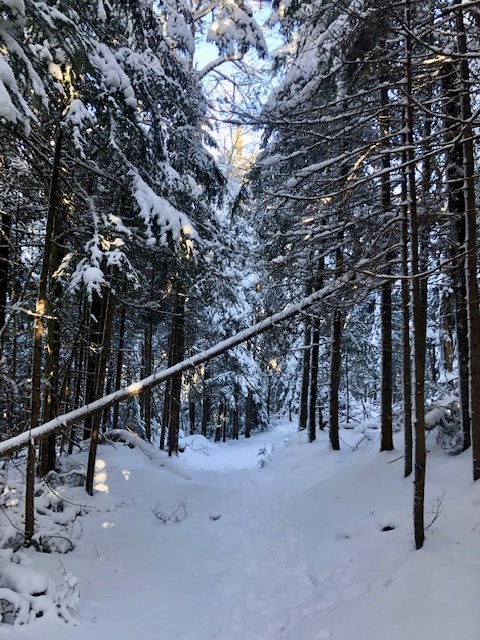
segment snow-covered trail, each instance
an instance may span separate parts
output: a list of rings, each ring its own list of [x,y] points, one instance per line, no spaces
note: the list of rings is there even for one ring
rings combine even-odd
[[[434,449],[429,466],[429,500],[445,494],[442,515],[428,535],[424,551],[413,551],[410,517],[411,480],[403,480],[399,451],[379,455],[376,443],[353,451],[347,446],[339,453],[330,451],[325,436],[311,446],[287,422],[270,431],[239,442],[213,445],[209,454],[191,449],[177,460],[169,460],[163,455],[119,445],[102,447],[98,466],[96,503],[99,510],[81,519],[82,535],[75,551],[65,556],[35,556],[35,562],[60,575],[64,566],[80,578],[82,584],[78,626],[39,620],[27,627],[0,628],[0,638],[34,638],[38,640],[122,640],[160,638],[167,640],[360,640],[448,640],[480,640],[480,616],[478,612],[480,561],[479,490],[470,483],[467,458],[449,458]],[[188,514],[181,522],[165,526],[152,512],[171,514],[182,503]],[[270,454],[260,469],[258,451],[263,448]],[[344,433],[355,443],[359,433]]]

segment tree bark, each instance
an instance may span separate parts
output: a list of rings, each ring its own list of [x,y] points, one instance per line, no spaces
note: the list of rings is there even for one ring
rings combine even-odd
[[[183,282],[178,281],[177,285],[175,309],[172,334],[173,339],[172,348],[174,364],[181,362],[184,354],[185,337],[184,333],[185,319],[185,286]],[[172,377],[172,382],[168,436],[168,456],[178,453],[178,443],[180,420],[182,377],[182,373],[179,373]]]
[[[316,423],[317,411],[316,413],[318,394],[318,381],[319,359],[320,327],[320,318],[316,315],[312,320],[312,339],[311,352],[310,375],[309,409],[308,414],[308,428],[309,442],[313,442],[316,438]]]
[[[299,414],[299,430],[303,430],[306,429],[308,421],[308,413],[309,405],[308,398],[310,382],[310,371],[311,343],[311,320],[310,316],[306,316],[304,323],[304,340],[302,360],[302,375],[300,401]]]
[[[95,399],[102,398],[105,381],[107,364],[110,347],[113,316],[113,296],[109,288],[104,294],[104,300],[101,321],[101,338],[99,344],[99,351],[97,354],[97,362],[94,391]],[[87,468],[86,489],[89,495],[93,495],[93,488],[95,469],[96,456],[101,420],[101,413],[97,412],[93,417],[91,429],[89,453]]]
[[[42,362],[44,331],[44,319],[47,308],[47,300],[48,280],[51,264],[55,226],[56,212],[58,196],[62,145],[62,131],[59,127],[56,137],[48,204],[44,246],[34,320],[31,379],[30,420],[30,428],[34,429],[38,425],[41,411],[42,381]]]
[[[415,544],[417,550],[423,546],[425,536],[424,523],[424,510],[426,459],[425,432],[425,351],[426,329],[426,311],[423,305],[419,266],[419,225],[417,205],[416,166],[414,151],[414,118],[412,98],[413,94],[412,61],[412,38],[410,34],[411,22],[411,11],[410,0],[406,0],[405,13],[407,30],[405,35],[406,41],[406,95],[407,167],[409,219],[411,246],[412,308],[413,334],[413,397],[412,401],[413,411],[413,429],[415,437],[414,496],[414,507],[413,511]]]
[[[252,418],[252,411],[253,397],[253,393],[251,389],[249,389],[247,395],[246,403],[245,426],[245,438],[251,438]]]
[[[469,63],[466,56],[468,52],[462,8],[456,11],[456,25],[458,48],[459,54],[464,56],[459,63],[459,68],[461,84],[461,98],[463,165],[465,212],[465,228],[466,232],[465,243],[466,298],[468,329],[469,359],[469,405],[473,461],[473,476],[474,482],[480,478],[480,317],[477,275],[477,236],[475,190],[475,160],[473,139],[472,114],[469,89],[470,85]]]
[[[381,442],[380,451],[392,451],[394,447],[393,437],[392,398],[393,378],[392,355],[392,287],[391,280],[387,279],[382,285],[381,290]],[[386,149],[383,153],[382,158],[381,197],[383,214],[387,217],[391,210],[391,190],[390,179],[391,159],[388,151],[390,130],[389,118],[386,112],[389,102],[387,88],[381,87],[381,104],[384,111],[380,120],[380,126]],[[390,269],[387,264],[386,273],[390,275]]]
[[[330,443],[333,450],[340,450],[339,431],[339,391],[341,376],[341,339],[342,317],[342,311],[338,309],[334,309],[333,314],[331,345],[330,387],[330,397],[329,420],[330,427],[329,434]]]

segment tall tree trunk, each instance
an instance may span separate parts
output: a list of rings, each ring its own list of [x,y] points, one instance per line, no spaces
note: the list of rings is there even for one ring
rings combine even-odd
[[[173,365],[183,360],[185,345],[185,284],[178,280],[176,294],[175,311],[173,323],[172,335],[173,339],[172,344],[173,360]],[[182,376],[181,373],[173,376],[172,381],[170,407],[169,427],[168,434],[168,454],[170,456],[178,452],[178,442],[180,422]]]
[[[380,451],[389,451],[394,448],[393,439],[392,400],[393,377],[392,356],[392,289],[391,280],[387,279],[382,285],[381,290],[381,442]],[[390,179],[391,159],[388,151],[390,130],[389,118],[386,112],[389,103],[387,87],[381,87],[381,103],[383,111],[380,121],[380,126],[386,149],[382,155],[381,197],[383,213],[387,219],[391,210],[391,190]],[[390,275],[390,269],[387,264],[386,273]]]
[[[248,389],[246,401],[245,427],[245,438],[251,438],[252,419],[253,391],[250,389]]]
[[[409,218],[407,162],[407,136],[404,132],[403,137],[401,188],[402,209],[401,232],[401,271],[402,275],[401,288],[402,323],[402,390],[404,433],[404,477],[410,476],[413,471],[413,436],[412,413],[412,371],[410,325],[410,305],[411,307],[409,276]],[[405,123],[408,115],[405,113]]]
[[[340,450],[339,431],[339,393],[341,377],[341,342],[343,315],[341,309],[333,309],[331,344],[330,373],[330,392],[329,415],[329,437],[332,449],[335,450]],[[341,249],[339,246],[336,250],[336,268],[338,273],[343,263],[343,258]]]
[[[239,396],[239,392],[237,383],[234,383],[234,405],[232,415],[232,439],[238,440],[239,436],[239,411],[238,406]]]
[[[93,400],[102,397],[105,383],[106,371],[110,348],[113,316],[114,307],[112,291],[109,289],[104,291],[104,298],[100,324],[101,330],[96,360],[95,380],[94,389],[94,396]],[[87,466],[86,489],[89,495],[93,495],[93,486],[95,470],[96,455],[102,414],[98,411],[94,416],[91,424],[90,443],[88,462]],[[99,294],[93,294],[95,297]]]
[[[120,311],[120,320],[118,334],[118,341],[115,374],[115,390],[119,390],[121,388],[122,380],[122,375],[124,359],[125,330],[126,324],[126,307],[125,303],[122,303]],[[115,404],[113,412],[112,425],[112,429],[117,429],[119,420],[119,405]],[[124,284],[123,294],[125,295],[127,290],[126,283]]]
[[[48,278],[50,270],[57,202],[58,197],[62,142],[62,131],[60,127],[56,136],[48,205],[43,255],[40,275],[34,320],[34,331],[32,357],[31,383],[30,426],[32,428],[38,425],[41,410],[42,380],[42,360],[44,329],[44,317],[46,312],[47,300]]]
[[[210,391],[208,385],[208,381],[211,376],[210,370],[208,366],[205,366],[204,371],[203,377],[202,392],[202,409],[201,432],[204,437],[207,437],[208,427],[211,421],[211,398]]]
[[[33,327],[33,339],[31,381],[30,414],[30,428],[32,429],[38,426],[41,411],[42,381],[42,360],[44,329],[44,321],[47,305],[48,278],[50,270],[58,195],[62,145],[62,131],[59,127],[56,135],[48,204],[44,246]],[[35,447],[33,441],[29,443],[27,473],[27,487],[25,501],[25,544],[30,544],[34,531],[34,488],[35,466]]]
[[[45,365],[45,387],[43,413],[43,421],[46,422],[52,419],[59,413],[60,403],[60,389],[59,385],[61,334],[61,329],[57,302],[64,291],[61,282],[57,279],[51,288],[47,302],[47,315],[45,337],[46,354]],[[55,239],[52,243],[51,260],[51,272],[55,273],[64,259],[66,253],[64,247],[58,244],[64,236],[66,230],[58,210],[55,217],[54,232]],[[41,442],[40,461],[40,475],[44,476],[50,471],[55,469],[56,459],[56,436],[50,436]]]
[[[458,82],[457,64],[450,63],[443,77],[443,89],[445,96],[444,107],[446,116],[445,121],[445,140],[449,148],[446,161],[447,189],[448,197],[448,209],[453,218],[450,225],[452,267],[451,272],[454,295],[455,330],[456,334],[459,389],[463,438],[463,450],[469,448],[471,444],[469,398],[469,348],[466,297],[466,274],[464,253],[466,233],[466,207],[464,186],[463,155],[463,148],[459,141],[462,129],[461,91]]]
[[[190,435],[194,435],[196,432],[196,405],[195,401],[192,397],[190,398],[189,399],[189,415],[190,431]]]
[[[422,292],[419,274],[419,225],[417,205],[416,167],[414,149],[414,119],[412,98],[413,94],[412,62],[411,11],[410,0],[407,0],[405,8],[407,32],[405,36],[406,40],[406,102],[407,160],[408,164],[407,169],[409,213],[409,220],[411,244],[412,306],[413,336],[413,398],[412,402],[413,410],[413,427],[415,438],[414,492],[414,532],[416,549],[420,549],[424,542],[424,506],[426,463],[425,430],[425,351],[426,329],[426,312],[422,304]]]
[[[90,302],[86,301],[87,307],[90,307],[90,312],[86,315],[89,319],[88,336],[88,341],[86,365],[85,402],[88,404],[94,401],[97,397],[99,357],[102,346],[102,336],[103,332],[102,321],[103,306],[102,299],[95,291]],[[85,420],[84,425],[83,439],[88,439],[91,435],[93,418],[90,417]]]
[[[394,449],[393,436],[392,399],[393,376],[392,357],[392,292],[391,281],[387,281],[382,284],[381,293],[381,395],[381,451],[390,451]]]
[[[310,376],[309,408],[308,415],[308,428],[309,442],[313,442],[316,438],[316,421],[317,411],[316,413],[318,394],[318,380],[319,358],[320,328],[320,318],[316,316],[312,318],[312,334]]]
[[[152,372],[152,350],[153,328],[153,312],[150,311],[148,317],[148,321],[144,329],[144,367],[145,377],[150,376]],[[151,390],[148,390],[144,395],[143,399],[145,428],[147,441],[151,442],[152,406],[152,397]]]
[[[341,342],[342,312],[338,309],[334,309],[333,314],[331,345],[330,382],[330,397],[329,420],[330,427],[329,434],[330,443],[333,450],[340,450],[339,431],[339,393],[341,374]]]
[[[6,312],[7,302],[10,285],[10,276],[9,278],[11,251],[11,235],[12,219],[10,214],[6,212],[2,212],[1,216],[0,239],[0,330],[4,329],[7,317]],[[5,331],[3,331],[1,337],[1,343],[2,347],[5,340]]]
[[[311,316],[306,316],[304,323],[304,340],[302,360],[302,375],[300,401],[299,414],[299,430],[302,430],[306,429],[308,421],[308,412],[309,406],[308,399],[310,383],[310,368],[311,346]]]
[[[477,236],[475,190],[475,164],[472,121],[472,114],[470,96],[470,75],[468,58],[466,56],[468,52],[463,15],[463,10],[458,8],[456,12],[456,26],[459,55],[464,56],[460,61],[459,66],[461,85],[461,98],[463,165],[465,212],[465,227],[466,233],[465,244],[466,299],[467,311],[469,352],[469,401],[473,462],[473,477],[476,482],[480,477],[480,317],[477,275]]]

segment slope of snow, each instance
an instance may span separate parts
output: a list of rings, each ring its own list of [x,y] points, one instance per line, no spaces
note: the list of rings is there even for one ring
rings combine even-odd
[[[435,518],[422,551],[414,551],[411,518],[412,480],[402,478],[401,442],[399,437],[396,451],[379,454],[377,442],[364,441],[355,451],[347,443],[339,453],[329,450],[327,433],[309,445],[304,434],[298,434],[291,423],[280,423],[272,431],[256,434],[251,439],[215,444],[189,438],[186,453],[173,460],[145,445],[132,449],[119,443],[100,447],[97,480],[96,509],[80,519],[82,532],[74,552],[64,556],[31,552],[36,564],[55,577],[67,571],[79,577],[81,588],[78,625],[43,619],[24,626],[0,625],[0,638],[47,640],[123,640],[160,638],[167,640],[402,640],[480,640],[480,511],[480,488],[471,482],[469,453],[448,458],[429,437],[427,524]],[[361,439],[361,433],[342,430],[342,438],[353,446]]]

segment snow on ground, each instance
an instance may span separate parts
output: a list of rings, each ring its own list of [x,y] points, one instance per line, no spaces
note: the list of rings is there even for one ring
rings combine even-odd
[[[284,422],[245,441],[213,444],[195,435],[183,455],[173,460],[145,445],[132,449],[120,443],[100,446],[94,504],[98,507],[78,520],[81,532],[74,551],[66,555],[27,553],[57,581],[67,571],[79,578],[81,593],[78,625],[42,618],[23,626],[0,625],[0,638],[11,640],[129,640],[133,638],[178,640],[480,640],[480,488],[471,482],[469,453],[448,458],[429,435],[427,523],[439,515],[428,530],[425,548],[414,551],[411,518],[412,479],[403,479],[400,435],[396,451],[378,454],[378,443],[365,440],[353,451],[362,436],[358,430],[342,431],[343,451],[330,451],[326,432],[313,444],[306,443],[306,433],[297,434],[292,423]]]

